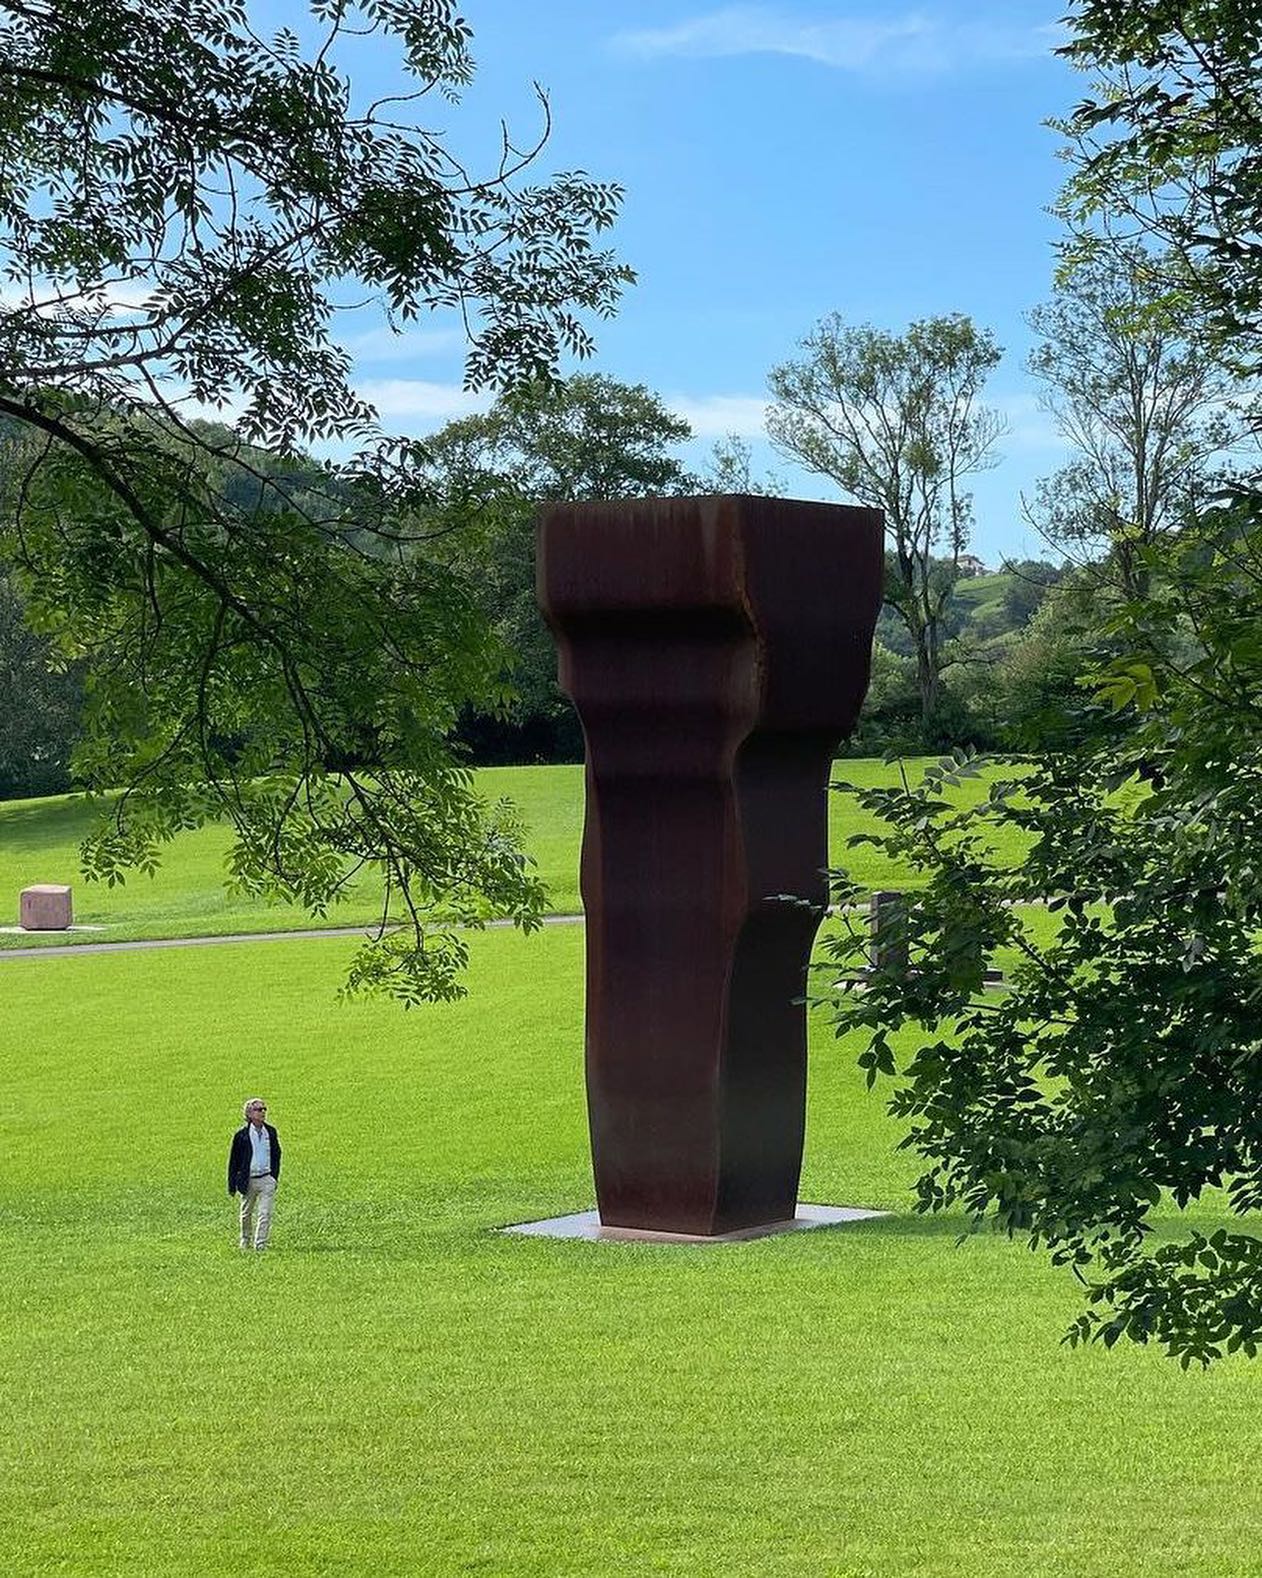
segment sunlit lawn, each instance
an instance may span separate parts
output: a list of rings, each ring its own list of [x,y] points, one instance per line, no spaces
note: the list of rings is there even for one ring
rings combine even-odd
[[[1071,1352],[1057,1342],[1078,1304],[1073,1282],[1018,1245],[987,1237],[955,1246],[956,1222],[924,1223],[906,1214],[911,1165],[848,1053],[815,1027],[805,1199],[887,1207],[887,1221],[738,1245],[684,1249],[504,1238],[498,1224],[590,1205],[581,1083],[581,931],[562,927],[528,939],[496,932],[476,940],[469,1000],[405,1014],[388,1003],[339,1004],[333,994],[352,943],[327,939],[146,954],[14,960],[1,964],[6,1054],[0,1061],[0,1545],[6,1575],[303,1574],[678,1575],[682,1578],[856,1578],[860,1575],[1247,1575],[1262,1544],[1262,1370],[1243,1361],[1190,1375],[1145,1350]],[[285,1139],[285,1169],[269,1255],[239,1257],[222,1172],[240,1099],[262,1092]]]
[[[49,800],[0,803],[0,908],[9,905],[12,925],[16,925],[18,892],[33,883],[69,883],[73,886],[76,924],[101,929],[101,940],[244,933],[293,928],[368,924],[378,918],[380,888],[366,877],[352,888],[349,899],[321,920],[294,909],[271,907],[224,891],[224,859],[230,839],[225,828],[214,826],[180,836],[168,850],[156,877],[135,875],[114,889],[81,880],[77,850],[93,815],[83,800],[55,798]],[[484,769],[478,775],[479,786],[488,800],[510,799],[528,828],[527,845],[549,890],[549,910],[570,915],[582,909],[578,888],[578,858],[583,816],[582,768],[562,766]],[[843,794],[830,796],[832,861],[847,864],[864,888],[907,886],[910,871],[869,846],[847,851],[846,840],[852,833],[877,830],[878,824]],[[879,761],[852,760],[836,763],[835,779],[862,786],[893,781],[895,769]],[[0,948],[85,939],[50,936],[42,938],[0,932]],[[964,785],[962,796],[984,794],[984,781]]]

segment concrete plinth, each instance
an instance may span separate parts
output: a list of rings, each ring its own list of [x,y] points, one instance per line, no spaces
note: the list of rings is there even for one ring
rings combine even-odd
[[[796,1231],[832,1226],[885,1217],[891,1213],[861,1208],[800,1204],[794,1219],[712,1235],[697,1235],[604,1226],[596,1210],[508,1226],[500,1230],[506,1233],[557,1238],[686,1245],[707,1245],[739,1242]]]
[[[19,924],[24,931],[57,931],[70,929],[72,922],[72,904],[71,887],[62,885],[35,885],[22,890],[20,895]]]

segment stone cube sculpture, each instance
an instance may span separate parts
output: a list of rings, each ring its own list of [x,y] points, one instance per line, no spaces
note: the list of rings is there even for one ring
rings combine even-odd
[[[70,886],[46,884],[27,887],[20,893],[19,924],[22,929],[33,931],[66,930],[72,926],[72,895]]]
[[[834,748],[855,723],[868,681],[873,630],[882,598],[882,516],[873,510],[741,496],[549,505],[540,512],[537,547],[538,597],[558,644],[560,682],[575,703],[586,738],[586,809],[581,878],[587,921],[586,1075],[597,1204],[603,1226],[713,1236],[793,1219],[804,1137],[806,1080],[805,969],[827,896],[827,782]]]

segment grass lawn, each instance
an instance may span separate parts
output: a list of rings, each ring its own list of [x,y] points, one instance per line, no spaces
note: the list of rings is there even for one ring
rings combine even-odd
[[[816,1027],[804,1199],[889,1207],[889,1220],[745,1244],[684,1249],[503,1238],[497,1224],[590,1205],[581,1090],[581,931],[560,927],[528,939],[497,932],[476,939],[469,1001],[405,1014],[391,1004],[333,1000],[351,943],[331,940],[0,963],[7,1051],[0,1071],[0,1565],[6,1575],[455,1575],[676,1575],[680,1578],[875,1578],[889,1574],[1221,1578],[1258,1572],[1262,1541],[1262,1368],[1242,1360],[1190,1375],[1146,1350],[1069,1352],[1057,1340],[1078,1305],[1072,1281],[1020,1247],[990,1237],[955,1246],[955,1223],[925,1223],[905,1213],[910,1164],[846,1054]],[[238,1256],[222,1173],[239,1100],[265,1094],[286,1146],[271,1252]]]
[[[1012,573],[1000,571],[974,577],[964,577],[954,584],[952,595],[970,611],[993,607],[1001,603],[1016,578]]]
[[[171,845],[155,878],[134,875],[114,890],[81,880],[77,850],[93,815],[82,800],[59,798],[0,803],[0,923],[6,904],[15,925],[18,893],[24,886],[47,881],[73,885],[76,924],[101,928],[101,940],[212,935],[372,923],[379,916],[379,887],[372,879],[360,880],[347,902],[319,921],[295,909],[271,907],[227,894],[223,886],[224,858],[229,841],[225,828],[214,826],[181,836]],[[487,799],[509,798],[530,828],[528,846],[549,889],[552,913],[571,914],[579,912],[578,863],[583,813],[583,775],[580,767],[484,768],[477,777]],[[831,860],[849,865],[860,883],[871,888],[907,886],[910,874],[870,847],[846,851],[847,835],[878,827],[844,795],[831,796]],[[894,769],[875,759],[837,762],[833,778],[860,786],[892,781]],[[85,939],[0,932],[0,947],[49,946]],[[973,783],[962,792],[984,794],[984,783]]]

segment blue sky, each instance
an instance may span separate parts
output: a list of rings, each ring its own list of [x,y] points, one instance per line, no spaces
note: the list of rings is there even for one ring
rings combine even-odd
[[[1064,457],[1022,364],[1030,342],[1022,315],[1048,292],[1056,224],[1046,211],[1064,177],[1056,136],[1041,123],[1082,97],[1084,81],[1053,56],[1059,7],[1037,0],[948,0],[904,8],[899,0],[811,0],[712,6],[685,1],[469,0],[479,78],[456,110],[440,112],[454,149],[491,153],[502,115],[522,142],[539,124],[532,80],[549,91],[555,129],[540,170],[583,168],[628,190],[613,245],[640,276],[614,322],[600,326],[596,370],[653,388],[695,425],[694,463],[727,430],[739,431],[801,497],[838,497],[828,482],[795,472],[759,441],[767,373],[827,311],[897,330],[916,317],[961,310],[995,331],[1006,353],[988,394],[1011,422],[998,468],[976,481],[975,549],[988,561],[1041,550],[1019,516],[1019,494]],[[358,379],[392,429],[421,434],[472,404],[460,389],[460,343],[452,329],[434,323],[395,341],[367,327],[352,336]],[[364,52],[354,67],[356,94],[396,80],[386,56]]]

